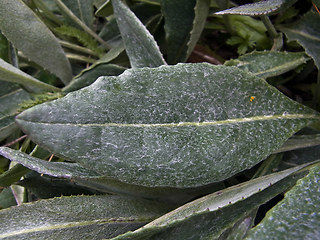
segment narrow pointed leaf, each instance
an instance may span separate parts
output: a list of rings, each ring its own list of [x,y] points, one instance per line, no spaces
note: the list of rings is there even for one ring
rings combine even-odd
[[[30,99],[30,95],[25,91],[15,84],[2,81],[0,81],[1,88],[0,93],[0,141],[2,140],[11,134],[13,130],[17,129],[17,127],[14,121],[14,117],[17,113],[18,109],[20,108],[19,104],[23,103],[22,102]]]
[[[0,192],[0,210],[6,208],[13,206],[15,206],[17,204],[13,194],[11,188],[6,188],[1,191]]]
[[[264,15],[269,15],[277,13],[280,10],[284,10],[294,4],[297,0],[264,0],[256,3],[248,4],[243,5],[229,9],[214,13],[219,15],[228,14],[232,14],[247,15],[251,16]]]
[[[59,77],[65,84],[71,80],[72,76],[70,64],[66,57],[64,52],[58,41],[53,34],[41,20],[20,0],[0,0],[0,29],[2,32],[13,45],[24,53],[28,58]]]
[[[162,204],[150,201],[126,198],[122,198],[117,196],[81,196],[63,197],[38,201],[34,203],[24,204],[18,207],[11,208],[0,211],[0,225],[1,229],[0,238],[13,239],[48,239],[51,235],[56,239],[98,239],[109,238],[141,226],[155,218],[167,212],[170,208]]]
[[[40,81],[29,75],[25,73],[24,72],[1,59],[0,60],[0,79],[4,81],[15,83],[17,83],[23,85],[29,89],[34,89],[35,92],[44,91],[61,91],[57,88],[53,86]]]
[[[237,59],[230,60],[225,62],[225,66],[235,66],[243,70],[248,71],[259,77],[266,78],[276,76],[286,72],[294,69],[308,60],[308,57],[303,53],[284,52],[268,51],[264,51],[262,52],[254,52],[247,54],[241,56]]]
[[[116,20],[118,24],[128,57],[129,57],[132,68],[149,67],[156,67],[167,64],[163,58],[159,48],[156,42],[151,34],[141,22],[129,8],[120,0],[112,0],[113,7]]]
[[[165,25],[164,25],[168,47],[167,46],[168,62],[170,64],[175,64],[179,62],[185,62],[193,49],[203,29],[206,18],[208,14],[210,1],[204,0],[162,0],[161,3],[162,14],[163,14],[165,21]]]
[[[90,85],[91,84],[101,76],[116,76],[122,73],[122,72],[126,69],[122,67],[117,65],[111,64],[93,64],[93,66],[89,67],[90,68],[84,70],[69,83],[63,90],[63,91],[68,92],[74,91]]]
[[[245,239],[276,239],[319,239],[320,233],[320,215],[319,211],[320,205],[320,190],[319,186],[320,176],[320,166],[316,166],[310,170],[310,174],[299,180],[297,184],[290,191],[285,194],[285,198],[272,209],[268,212],[262,222],[250,231],[248,237]]]
[[[176,187],[183,188],[200,186],[223,180],[260,162],[277,149],[295,132],[311,123],[319,122],[320,118],[318,113],[289,99],[261,79],[234,67],[218,66],[204,64],[179,64],[175,66],[163,66],[156,68],[131,69],[116,77],[100,78],[88,87],[72,93],[60,99],[30,108],[18,116],[16,120],[33,141],[48,148],[51,152],[77,162],[84,166],[110,178],[127,183],[151,187]]]
[[[291,138],[280,148],[276,151],[274,152],[277,153],[284,152],[298,149],[316,146],[320,145],[320,134],[315,134],[311,135],[298,135]]]
[[[112,239],[115,240],[160,239],[190,240],[195,239],[218,239],[224,231],[233,226],[236,222],[250,214],[252,210],[278,194],[294,184],[301,175],[299,174],[289,175],[300,170],[304,166],[300,166],[285,171],[258,178],[245,183],[234,186],[218,192],[213,193],[201,198],[188,203],[174,210],[133,232],[129,232]]]
[[[320,33],[318,30],[320,27],[320,16],[317,12],[310,11],[298,21],[294,23],[287,25],[280,26],[279,29],[284,32],[290,41],[296,40],[300,44],[305,48],[307,54],[313,58],[318,69],[320,69]]]
[[[71,180],[79,185],[83,186],[103,192],[110,193],[117,193],[147,198],[152,199],[156,199],[169,202],[179,203],[183,202],[184,203],[196,196],[203,195],[201,194],[210,188],[209,192],[219,189],[221,189],[221,185],[218,187],[212,186],[196,189],[157,188],[151,188],[122,183],[106,177],[101,176],[95,172],[86,168],[81,167],[78,163],[56,162],[48,162],[19,151],[4,147],[0,147],[0,154],[10,160],[22,164],[9,171],[1,175],[0,176],[0,186],[8,186],[20,179],[20,177],[26,173],[24,167],[20,166],[22,165],[39,173],[61,178],[66,178]]]

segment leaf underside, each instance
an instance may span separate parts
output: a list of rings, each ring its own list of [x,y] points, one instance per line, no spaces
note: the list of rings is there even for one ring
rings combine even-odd
[[[173,187],[184,188],[200,186],[223,180],[260,162],[277,149],[295,132],[311,123],[319,120],[319,115],[312,110],[289,99],[261,79],[234,67],[216,66],[205,64],[179,64],[175,66],[162,66],[158,68],[129,69],[117,77],[102,77],[88,87],[69,94],[63,98],[28,109],[17,117],[17,122],[33,141],[45,147],[55,154],[74,161],[100,174],[121,182],[151,187]]]

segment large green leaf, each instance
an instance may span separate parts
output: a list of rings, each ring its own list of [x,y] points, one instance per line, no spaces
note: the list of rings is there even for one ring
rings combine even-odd
[[[284,10],[288,7],[294,4],[297,0],[263,0],[265,1],[260,1],[256,3],[242,5],[237,7],[235,7],[215,13],[216,14],[221,14],[219,15],[226,14],[232,14],[247,15],[251,16],[273,14],[279,11],[280,10]]]
[[[19,69],[15,67],[1,59],[0,60],[0,79],[4,81],[16,83],[18,83],[24,86],[31,91],[35,92],[44,91],[58,91],[61,90],[53,86],[40,81],[29,75],[25,73]]]
[[[125,232],[139,227],[159,216],[169,211],[171,207],[152,201],[142,200],[105,195],[107,196],[80,196],[64,197],[38,201],[34,203],[24,204],[18,207],[7,209],[0,211],[0,227],[1,229],[0,238],[13,239],[100,239],[113,237]]]
[[[120,30],[122,38],[124,42],[126,51],[130,60],[131,65],[133,68],[146,67],[157,67],[166,64],[163,58],[159,48],[156,42],[153,37],[146,28],[131,10],[120,0],[112,0],[114,14]]]
[[[133,232],[128,232],[113,239],[116,240],[136,240],[141,239],[148,240],[167,239],[182,240],[205,239],[218,239],[224,231],[228,229],[241,219],[247,216],[254,209],[268,200],[272,198],[294,184],[297,179],[302,176],[299,174],[288,176],[303,168],[300,166],[285,171],[258,178],[226,189],[218,192],[213,193],[201,198],[188,203],[174,210]]]
[[[310,11],[298,21],[294,23],[287,25],[279,26],[280,30],[284,32],[290,41],[297,40],[305,49],[307,54],[312,57],[315,62],[316,66],[320,69],[320,34],[318,30],[320,27],[320,16],[317,12]]]
[[[209,9],[210,1],[204,0],[161,0],[161,7],[165,22],[164,28],[165,28],[167,44],[168,44],[167,49],[167,56],[169,64],[175,64],[179,62],[185,62],[193,49],[200,36],[203,29],[206,18],[208,14]]]
[[[283,52],[269,51],[265,51],[261,52],[254,52],[241,56],[237,59],[233,59],[225,62],[225,65],[230,66],[236,66],[241,69],[248,71],[259,77],[266,78],[279,75],[288,71],[294,69],[308,60],[304,53]]]
[[[18,129],[14,121],[14,117],[17,113],[18,109],[20,108],[19,104],[23,103],[22,102],[30,99],[30,95],[25,91],[22,89],[17,85],[12,83],[0,81],[1,88],[0,93],[0,141],[2,140],[11,134],[14,129]]]
[[[47,27],[21,0],[0,0],[0,28],[3,34],[13,43],[15,47],[22,51],[28,58],[59,77],[65,84],[71,80],[72,76],[70,64],[66,57],[64,52],[58,41],[52,33]]]
[[[9,159],[39,173],[61,178],[71,179],[71,181],[83,186],[103,192],[110,193],[117,193],[161,200],[169,202],[179,203],[183,203],[197,196],[202,195],[205,193],[212,192],[223,188],[223,184],[208,186],[202,188],[192,189],[160,188],[150,188],[132,185],[133,184],[125,184],[106,177],[101,176],[97,173],[91,170],[81,167],[78,163],[56,162],[48,162],[19,151],[4,147],[0,147],[0,155],[4,156]],[[22,166],[18,165],[1,175],[0,176],[0,186],[8,186],[14,182],[18,181],[26,172]]]
[[[256,227],[249,231],[249,236],[245,239],[262,239],[266,240],[271,239],[319,239],[320,235],[320,215],[319,211],[320,205],[320,189],[319,185],[320,177],[320,167],[318,166],[312,168],[308,175],[298,181],[297,185],[293,187],[290,191],[285,194],[285,198],[266,214],[266,217]]]
[[[255,165],[277,149],[295,132],[311,123],[319,122],[320,118],[318,113],[289,99],[261,79],[234,67],[218,66],[203,63],[201,64],[179,64],[175,66],[163,66],[156,68],[131,69],[116,77],[102,77],[88,87],[69,94],[63,98],[31,108],[19,115],[16,120],[24,131],[37,143],[44,146],[54,153],[77,162],[84,166],[110,178],[127,183],[146,186],[171,187],[183,188],[200,186],[214,182],[221,181]]]

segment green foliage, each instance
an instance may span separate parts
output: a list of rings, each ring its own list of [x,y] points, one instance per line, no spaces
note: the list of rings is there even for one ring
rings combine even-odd
[[[180,1],[154,0],[69,0],[41,1],[3,0],[0,6],[0,239],[172,239],[176,240],[197,239],[302,239],[319,237],[319,217],[320,115],[319,33],[320,25],[319,1],[283,0],[245,1],[237,7],[233,1],[209,0]]]

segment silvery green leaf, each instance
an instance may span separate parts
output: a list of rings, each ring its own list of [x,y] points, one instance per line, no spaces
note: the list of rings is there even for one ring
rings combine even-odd
[[[244,170],[254,166],[280,147],[289,137],[302,128],[310,124],[319,122],[320,118],[318,113],[289,99],[262,79],[234,67],[218,66],[202,63],[200,64],[179,64],[175,66],[163,66],[156,68],[129,69],[117,77],[102,77],[86,88],[70,93],[66,97],[30,108],[19,115],[16,121],[34,142],[45,147],[55,154],[77,162],[83,166],[109,178],[125,183],[148,187],[165,187],[188,188],[201,186],[226,179]]]
[[[214,13],[219,15],[228,14],[235,14],[252,16],[263,15],[270,15],[276,13],[280,10],[284,10],[294,4],[297,0],[265,0],[254,3],[246,4],[229,9]]]
[[[262,204],[293,185],[296,181],[304,175],[306,171],[298,174],[293,174],[302,169],[303,165],[287,170],[255,179],[208,195],[188,203],[172,211],[144,226],[132,232],[131,231],[112,239],[114,240],[159,240],[163,239],[170,240],[217,239],[228,229],[240,220],[252,213],[252,210],[257,208]]]
[[[132,68],[147,67],[157,67],[166,64],[164,59],[156,42],[151,34],[131,10],[120,0],[112,0],[113,7],[116,20],[118,24],[128,57],[129,57]]]
[[[23,204],[21,206],[2,210],[0,212],[0,228],[1,226],[0,238],[12,239],[97,239],[110,238],[137,228],[169,211],[172,207],[157,202],[139,199],[134,199],[108,195],[100,195],[98,196],[80,196],[62,197],[51,199],[38,201],[33,203]]]
[[[65,84],[71,80],[72,76],[70,64],[60,44],[53,34],[41,20],[36,15],[31,9],[27,7],[23,1],[17,0],[1,0],[0,9],[0,30],[15,47],[23,52],[28,58],[59,77]]]
[[[319,185],[320,177],[320,166],[318,165],[311,169],[308,175],[298,181],[296,185],[289,191],[285,195],[284,199],[268,212],[263,220],[256,227],[249,231],[249,235],[244,239],[263,239],[267,240],[272,239],[319,239],[320,235],[320,231],[319,227],[320,223],[320,215],[319,211],[320,203],[320,189]]]
[[[287,52],[265,51],[255,52],[249,53],[241,56],[237,59],[233,59],[225,62],[225,65],[230,66],[235,66],[239,68],[250,72],[257,76],[264,78],[273,77],[294,69],[308,60],[308,57],[302,52],[298,53],[294,52]]]

